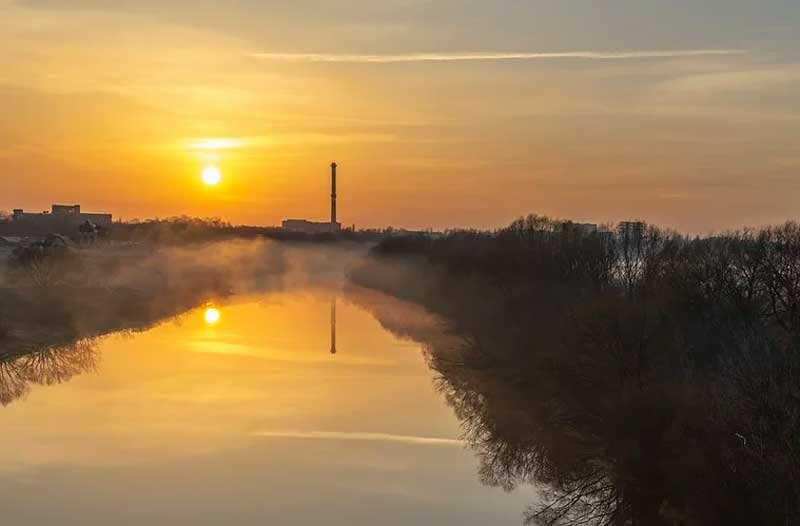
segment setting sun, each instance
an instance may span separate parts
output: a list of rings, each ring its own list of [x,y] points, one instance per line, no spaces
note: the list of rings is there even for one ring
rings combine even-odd
[[[210,307],[205,310],[204,316],[205,322],[209,325],[215,325],[220,321],[221,317],[221,312],[216,308]]]
[[[205,184],[210,186],[214,186],[220,183],[222,178],[221,171],[214,165],[205,167],[202,173],[202,179]]]

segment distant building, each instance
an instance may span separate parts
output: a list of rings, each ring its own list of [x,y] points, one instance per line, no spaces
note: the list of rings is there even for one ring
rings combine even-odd
[[[284,230],[311,234],[328,233],[336,233],[341,231],[341,223],[337,221],[337,213],[336,202],[337,196],[336,189],[337,165],[335,162],[330,165],[331,169],[331,201],[330,222],[313,222],[303,219],[287,219],[282,222],[282,226]]]
[[[43,229],[55,232],[75,229],[87,221],[103,228],[111,228],[113,221],[112,214],[98,213],[85,213],[81,211],[80,205],[64,205],[54,204],[49,212],[30,213],[20,209],[13,210],[12,220],[18,227],[30,227],[39,230]]]
[[[50,212],[54,215],[76,215],[81,213],[81,209],[80,205],[63,205],[53,204]]]
[[[597,234],[603,242],[608,244],[613,242],[614,238],[614,232],[603,227],[598,229]]]
[[[329,222],[313,222],[303,219],[287,219],[282,222],[282,229],[294,232],[300,232],[310,234],[337,232],[341,230],[341,224],[337,222],[333,224]]]
[[[646,223],[639,221],[623,221],[618,224],[617,231],[617,235],[620,242],[627,245],[635,245],[641,243],[646,233]]]
[[[445,236],[445,234],[431,229],[425,230],[411,230],[403,228],[397,228],[389,227],[385,229],[373,229],[361,230],[364,232],[379,234],[385,236],[415,236],[431,238],[432,239],[441,238]]]
[[[598,225],[591,223],[576,223],[569,221],[567,221],[559,224],[561,231],[575,233],[584,236],[592,235],[598,232]]]

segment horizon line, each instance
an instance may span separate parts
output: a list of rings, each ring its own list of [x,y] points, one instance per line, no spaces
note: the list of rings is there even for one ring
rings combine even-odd
[[[470,61],[575,59],[594,60],[624,60],[658,58],[671,58],[732,55],[745,54],[750,51],[742,49],[694,49],[690,50],[655,50],[633,51],[590,51],[552,52],[477,52],[437,53],[433,52],[394,54],[309,53],[254,52],[249,55],[255,58],[287,62],[326,63],[363,63],[368,64],[391,63]]]

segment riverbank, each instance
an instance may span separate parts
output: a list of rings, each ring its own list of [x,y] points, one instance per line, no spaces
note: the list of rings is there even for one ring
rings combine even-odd
[[[530,481],[550,488],[528,516],[531,523],[552,525],[621,523],[667,525],[790,523],[799,508],[800,416],[797,403],[799,323],[790,306],[800,304],[795,269],[800,267],[800,227],[791,224],[755,232],[740,232],[697,241],[650,227],[638,242],[621,245],[608,236],[582,233],[543,218],[531,218],[496,233],[459,232],[438,240],[420,238],[388,239],[377,245],[368,261],[351,273],[353,282],[411,300],[447,318],[462,342],[454,347],[409,331],[429,349],[429,362],[439,375],[438,386],[464,422],[465,434],[481,461],[480,476],[488,484],[508,488]]]
[[[46,288],[25,286],[0,288],[0,310],[3,326],[3,333],[0,339],[0,354],[17,354],[45,346],[66,344],[82,339],[124,330],[142,330],[161,320],[171,317],[214,298],[223,297],[228,292],[213,286],[200,288],[175,295],[167,291],[119,286],[109,287],[73,286],[64,285]]]
[[[0,355],[18,353],[45,345],[61,345],[121,330],[140,330],[203,304],[222,300],[230,295],[264,292],[292,285],[339,283],[344,279],[345,270],[362,257],[367,249],[365,245],[346,241],[323,244],[282,242],[260,239],[234,239],[225,241],[172,245],[137,244],[68,251],[68,256],[34,261],[35,266],[0,265]]]
[[[60,345],[121,330],[140,330],[192,308],[242,290],[258,290],[278,286],[288,269],[284,248],[275,243],[259,241],[229,241],[181,247],[138,246],[84,250],[70,250],[68,258],[44,259],[29,267],[6,263],[0,289],[0,354],[14,354],[49,345]]]

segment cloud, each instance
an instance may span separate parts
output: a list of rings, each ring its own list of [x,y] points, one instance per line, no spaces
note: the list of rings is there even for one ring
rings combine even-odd
[[[660,86],[660,90],[692,94],[706,94],[715,95],[721,92],[741,92],[764,91],[800,82],[800,66],[793,64],[761,69],[755,69],[706,73],[684,76],[665,83]]]
[[[391,442],[415,445],[450,446],[463,447],[463,441],[455,439],[413,436],[378,433],[352,432],[312,431],[308,432],[298,431],[260,431],[252,433],[252,436],[271,438],[285,438],[310,439],[360,441],[385,442]]]
[[[381,143],[394,143],[400,140],[397,135],[382,133],[335,132],[299,132],[295,133],[277,132],[271,135],[240,137],[224,137],[192,138],[184,140],[178,142],[177,147],[193,152],[202,154],[234,149],[271,147],[297,145],[304,146],[311,144]]]
[[[594,60],[620,60],[691,57],[745,54],[747,50],[725,49],[698,49],[694,50],[661,50],[614,52],[594,51],[554,52],[486,52],[386,54],[329,54],[261,52],[250,54],[254,57],[269,60],[292,62],[333,63],[394,63],[468,61],[573,59]]]

